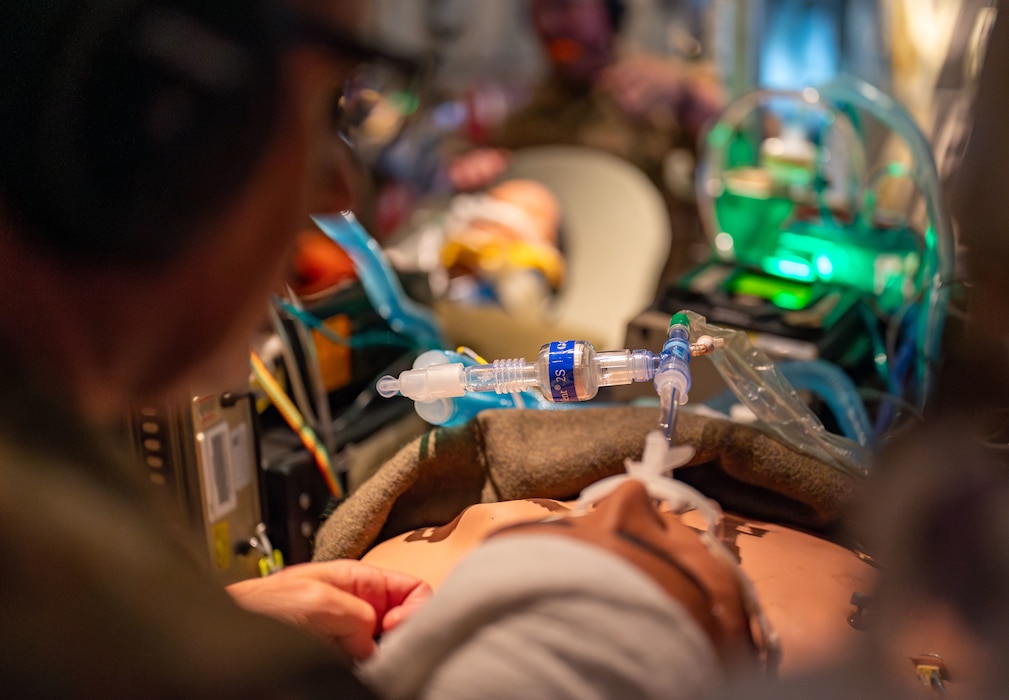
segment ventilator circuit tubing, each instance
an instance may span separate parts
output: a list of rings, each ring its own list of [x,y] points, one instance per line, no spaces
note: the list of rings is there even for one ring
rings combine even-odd
[[[691,345],[688,341],[685,316],[678,314],[675,337],[667,343],[668,349],[676,353],[676,357],[667,357],[667,348],[658,356],[644,349],[597,352],[590,342],[582,340],[557,341],[542,346],[535,362],[527,362],[524,358],[497,360],[492,363],[479,364],[456,353],[434,350],[421,354],[412,368],[395,377],[388,375],[379,379],[375,387],[384,398],[401,395],[415,400],[417,413],[434,425],[452,425],[467,419],[480,410],[500,407],[553,408],[591,400],[601,387],[655,380],[656,390],[668,399],[659,422],[670,440],[675,430],[675,407],[686,400],[690,384],[689,356],[709,353],[721,345],[721,340],[703,336]],[[491,392],[505,397],[497,399],[480,397]]]
[[[533,407],[526,403],[527,392],[507,394],[467,393],[462,396],[449,397],[443,396],[433,396],[428,400],[415,400],[415,411],[424,420],[433,425],[452,426],[464,423],[481,411],[496,408]],[[477,360],[459,352],[440,350],[429,350],[417,357],[410,371],[423,370],[436,366],[455,364],[470,366],[478,364]],[[391,394],[387,376],[378,380],[376,388],[382,396],[389,398]]]
[[[795,389],[807,389],[814,392],[826,402],[835,418],[842,433],[864,446],[868,446],[873,433],[872,426],[864,405],[851,378],[838,365],[822,360],[811,361],[791,361],[779,363],[779,368]]]
[[[872,426],[866,410],[855,385],[847,374],[835,364],[822,360],[812,360],[808,361],[792,360],[777,363],[777,368],[795,389],[801,391],[811,391],[824,400],[836,420],[841,433],[864,446],[868,446],[873,434]],[[732,390],[727,390],[723,394],[705,402],[706,406],[728,414],[731,405],[739,401]]]
[[[864,109],[903,138],[912,154],[911,177],[921,191],[926,208],[929,227],[925,237],[925,253],[922,257],[921,280],[925,294],[919,318],[917,371],[919,388],[916,404],[920,411],[929,397],[932,383],[931,368],[938,363],[947,305],[949,301],[949,287],[954,277],[954,237],[951,220],[941,190],[937,168],[927,139],[906,109],[890,97],[865,81],[848,76],[841,76],[819,89],[820,94],[830,101]]]
[[[420,348],[439,348],[445,345],[431,313],[407,297],[380,246],[367,232],[351,212],[345,211],[338,214],[312,216],[313,220],[322,232],[339,245],[350,257],[370,303],[376,311],[389,325],[392,330],[414,339]]]
[[[852,475],[863,476],[867,474],[871,460],[871,452],[854,440],[827,431],[819,419],[799,396],[783,374],[763,352],[751,344],[746,332],[709,325],[703,316],[686,311],[692,333],[703,333],[723,342],[723,351],[711,354],[712,361],[721,376],[737,397],[760,421],[760,427],[787,445]]]

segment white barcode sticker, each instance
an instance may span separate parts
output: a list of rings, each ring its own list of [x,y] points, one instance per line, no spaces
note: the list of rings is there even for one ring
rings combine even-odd
[[[235,478],[235,490],[239,491],[248,487],[255,472],[256,466],[253,462],[253,449],[250,443],[250,433],[245,424],[239,424],[230,431],[230,448],[231,462]]]
[[[227,422],[219,422],[196,436],[200,447],[200,458],[204,497],[208,518],[211,523],[216,522],[237,508],[237,496],[230,452],[230,440]]]

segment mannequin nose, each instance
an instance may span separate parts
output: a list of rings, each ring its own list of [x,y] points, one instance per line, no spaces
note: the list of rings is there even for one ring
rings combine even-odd
[[[654,525],[665,531],[665,526],[654,505],[651,497],[643,484],[635,479],[628,479],[596,504],[594,512],[602,520],[615,529],[632,522],[639,524],[645,524]]]
[[[605,500],[611,503],[619,504],[623,507],[632,506],[636,504],[647,503],[650,505],[651,499],[643,483],[635,479],[629,479],[621,484],[608,495]]]

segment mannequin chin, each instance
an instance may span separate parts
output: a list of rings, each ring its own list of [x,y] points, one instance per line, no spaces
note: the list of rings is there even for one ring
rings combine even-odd
[[[853,592],[869,592],[874,588],[875,570],[848,550],[827,541],[786,527],[725,515],[724,540],[738,554],[742,568],[754,584],[768,618],[780,636],[782,652],[781,674],[797,673],[830,662],[851,649],[860,635],[846,620],[853,609],[849,601]],[[361,559],[366,563],[414,575],[428,582],[436,590],[456,565],[470,551],[496,531],[512,525],[534,522],[571,512],[571,504],[547,499],[528,499],[470,506],[448,524],[411,531],[377,544]],[[684,524],[699,530],[705,526],[697,513],[689,512],[679,517]]]

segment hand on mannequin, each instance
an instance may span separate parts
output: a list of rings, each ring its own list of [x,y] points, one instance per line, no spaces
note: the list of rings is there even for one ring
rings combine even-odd
[[[409,575],[378,568],[353,560],[335,560],[330,562],[310,563],[290,566],[269,577],[245,580],[228,586],[227,590],[238,604],[250,611],[293,623],[335,645],[355,659],[365,659],[376,650],[374,639],[379,633],[392,629],[421,607],[431,594],[431,587],[419,579]]]

